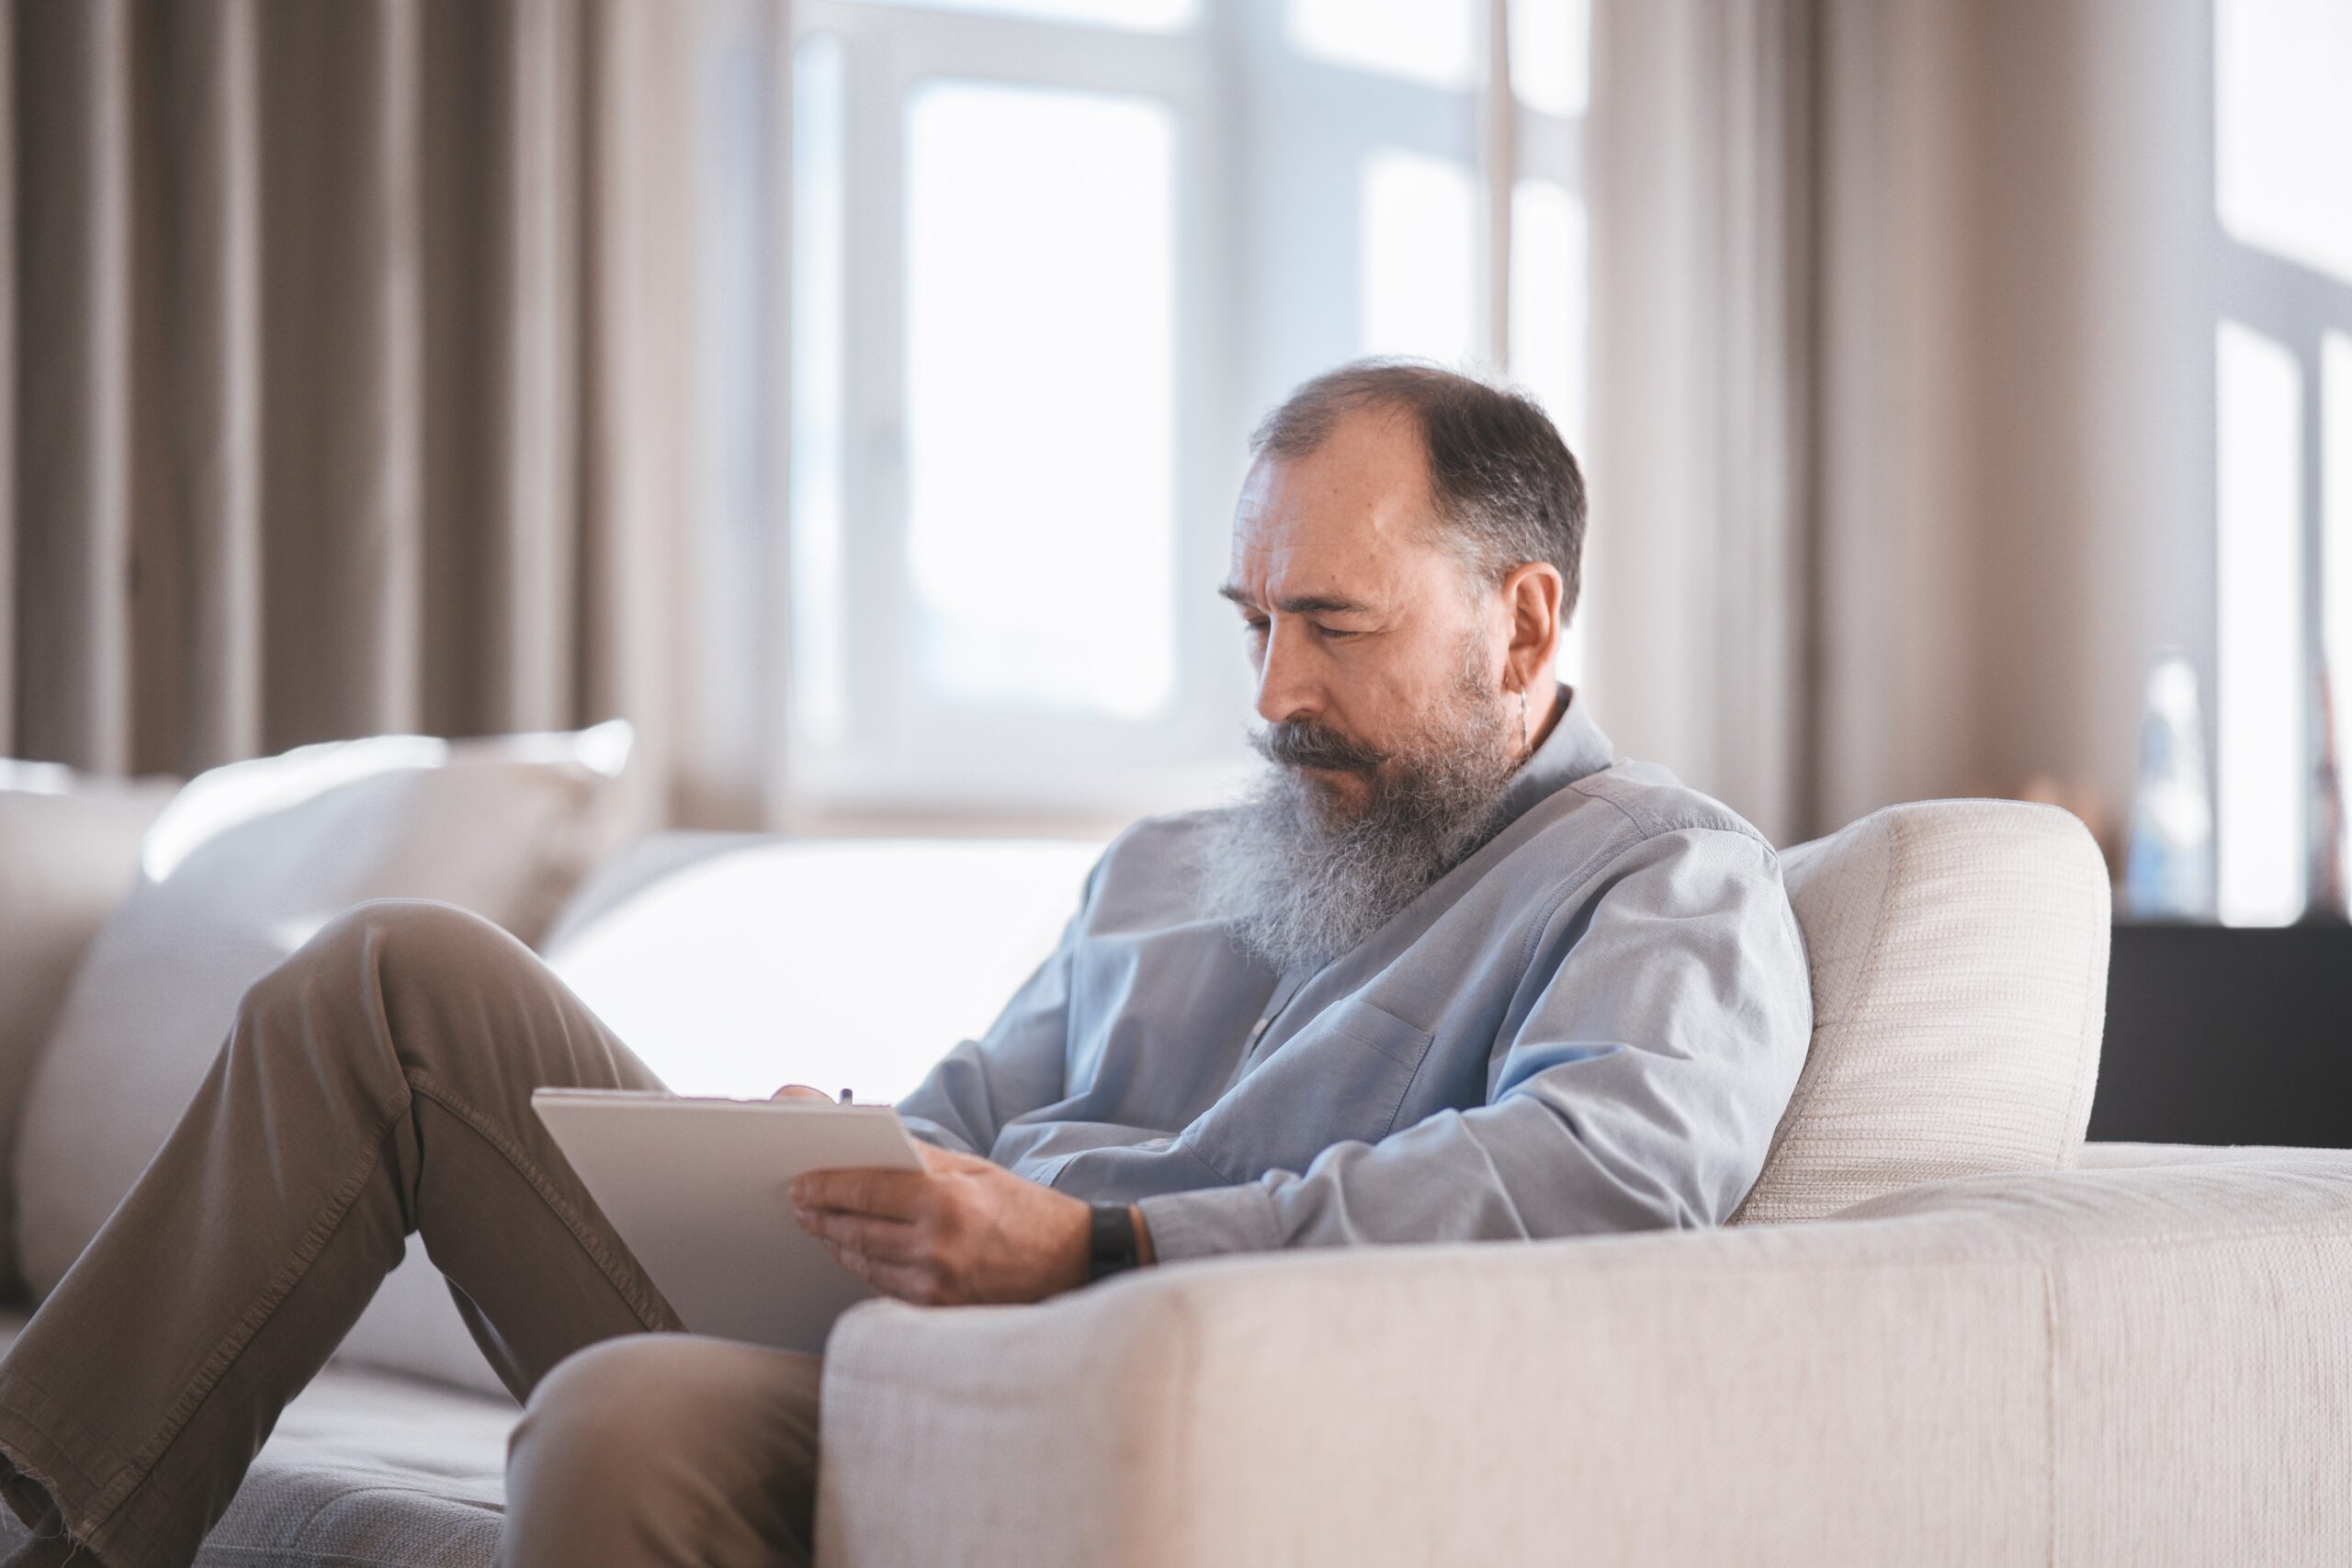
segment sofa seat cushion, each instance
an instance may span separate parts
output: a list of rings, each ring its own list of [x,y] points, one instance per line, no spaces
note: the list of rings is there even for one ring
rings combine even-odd
[[[514,1404],[347,1368],[331,1367],[288,1406],[232,1505],[196,1559],[199,1568],[484,1568],[493,1561],[503,1513],[504,1444],[517,1414]],[[15,1549],[25,1529],[7,1509],[0,1509],[0,1555]],[[24,1319],[15,1314],[0,1319],[0,1349],[14,1338]]]
[[[1815,1027],[1806,1063],[1758,1179],[1733,1223],[1816,1220],[1869,1199],[1942,1179],[2064,1168],[2084,1140],[2102,1034],[2111,902],[2105,864],[2089,833],[2075,817],[2053,807],[1996,800],[1936,801],[1889,807],[1781,856],[1786,886],[1808,949]]]

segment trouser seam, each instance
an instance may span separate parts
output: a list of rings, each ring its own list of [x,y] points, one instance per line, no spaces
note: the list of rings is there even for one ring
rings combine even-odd
[[[28,1433],[16,1430],[19,1423],[31,1427],[30,1418],[13,1404],[0,1405],[0,1416],[10,1429],[0,1440],[0,1466],[6,1473],[6,1484],[0,1484],[0,1497],[30,1532],[37,1532],[53,1516],[67,1536],[89,1551],[95,1568],[113,1568],[120,1560],[100,1552],[88,1540],[88,1533],[67,1517],[71,1503],[51,1467],[30,1462],[28,1456],[37,1449],[46,1450],[53,1444],[25,1439],[47,1438],[46,1429],[33,1426]],[[20,1482],[37,1490],[45,1506],[25,1496],[17,1483]],[[79,1480],[90,1479],[78,1464],[73,1465]]]
[[[103,1438],[84,1426],[70,1406],[60,1401],[40,1382],[11,1364],[0,1378],[0,1428],[17,1423],[41,1437],[44,1460],[50,1461],[34,1478],[53,1493],[56,1489],[49,1475],[70,1467],[72,1479],[87,1492],[99,1493],[114,1483],[127,1463]],[[0,1450],[29,1475],[36,1471],[15,1458],[13,1434],[0,1429]],[[103,1463],[103,1470],[93,1469],[93,1461]]]
[[[242,1314],[236,1325],[209,1354],[188,1386],[146,1444],[135,1452],[128,1468],[90,1508],[87,1527],[74,1531],[96,1547],[127,1499],[152,1477],[152,1472],[222,1378],[322,1252],[381,1161],[383,1143],[410,1107],[404,1098],[379,1124],[363,1160],[356,1165],[305,1233],[293,1256]]]
[[[649,1332],[661,1332],[671,1325],[642,1287],[641,1270],[605,1246],[597,1227],[591,1224],[526,1151],[505,1134],[496,1120],[481,1113],[461,1097],[422,1072],[412,1072],[408,1077],[413,1091],[434,1102],[457,1118],[501,1155],[559,1218]]]
[[[664,1326],[644,1298],[625,1282],[618,1264],[608,1250],[595,1244],[593,1231],[516,1144],[501,1134],[498,1124],[424,1074],[412,1071],[402,1075],[412,1094],[387,1122],[376,1142],[376,1154],[324,1224],[325,1232],[300,1268],[305,1273],[381,1160],[383,1145],[400,1121],[410,1112],[413,1097],[423,1097],[448,1111],[508,1161],[566,1225],[650,1331]],[[134,1489],[139,1477],[152,1471],[170,1444],[167,1437],[150,1459],[134,1461],[126,1495]],[[300,1281],[299,1274],[261,1312],[264,1319]],[[184,1500],[184,1492],[174,1490],[157,1494],[164,1503],[175,1505]],[[226,1357],[213,1380],[215,1383],[243,1348]],[[202,1403],[199,1395],[181,1421],[182,1427]]]

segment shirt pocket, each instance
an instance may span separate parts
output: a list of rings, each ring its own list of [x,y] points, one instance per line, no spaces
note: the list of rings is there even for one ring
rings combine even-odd
[[[1432,1035],[1368,1000],[1352,997],[1328,1009],[1282,1044],[1185,1131],[1181,1144],[1231,1182],[1250,1182],[1272,1168],[1302,1173],[1323,1150],[1344,1142],[1376,1143],[1392,1132],[1404,1100],[1432,1044]]]

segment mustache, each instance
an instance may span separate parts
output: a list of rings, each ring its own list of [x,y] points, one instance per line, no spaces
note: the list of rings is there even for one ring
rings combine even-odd
[[[1310,719],[1278,721],[1250,735],[1250,747],[1267,761],[1283,766],[1367,774],[1373,773],[1389,760],[1388,754]]]

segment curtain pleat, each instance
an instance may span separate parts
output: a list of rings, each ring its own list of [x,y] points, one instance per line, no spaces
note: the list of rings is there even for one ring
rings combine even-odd
[[[342,5],[267,9],[263,122],[265,331],[266,745],[272,750],[333,736],[420,728],[421,486],[421,320],[416,139],[419,84],[416,12],[405,0],[349,0]]]
[[[131,457],[130,437],[130,0],[93,0],[85,5],[21,6],[17,12],[18,261],[17,751],[109,773],[130,766],[130,613]]]
[[[0,12],[0,741],[15,736],[17,706],[17,435],[18,347],[17,265],[17,158],[15,27],[13,15]]]
[[[572,624],[577,413],[573,346],[577,337],[576,228],[573,201],[577,118],[569,102],[580,62],[574,12],[566,0],[509,0],[492,98],[499,122],[491,142],[501,153],[492,164],[491,254],[483,280],[496,330],[485,345],[493,477],[484,491],[494,515],[486,536],[496,543],[487,571],[492,610],[485,625],[500,640],[486,666],[499,676],[490,694],[492,726],[520,729],[559,723],[567,693]]]
[[[1660,758],[1783,840],[1815,829],[1809,653],[1813,533],[1810,106],[1815,0],[1595,0],[1588,169],[1592,220],[1591,437],[1594,581],[1607,585],[1590,606],[1590,664],[1613,736],[1631,754]]]
[[[678,499],[692,493],[695,256],[671,238],[693,227],[695,186],[677,175],[695,160],[691,122],[662,107],[693,74],[689,33],[630,0],[586,0],[579,145],[600,178],[582,182],[579,210],[580,405],[576,478],[581,520],[577,561],[582,623],[570,679],[594,710],[630,715],[645,750],[672,760],[673,809],[717,823],[729,818],[699,811],[695,801],[695,749],[674,722],[692,668],[675,632],[693,619],[684,600],[686,514]]]
[[[7,1],[0,48],[0,360],[14,370],[0,391],[0,750],[106,772],[186,771],[311,740],[402,728],[457,735],[636,717],[655,752],[674,667],[665,555],[691,502],[690,352],[693,8],[662,0]]]
[[[171,468],[178,484],[172,501],[187,547],[181,569],[187,670],[179,693],[187,720],[178,749],[191,769],[254,754],[263,746],[261,242],[259,192],[245,175],[259,160],[259,77],[255,0],[186,0],[166,13],[163,52],[171,133],[164,138],[167,387],[175,411]]]

